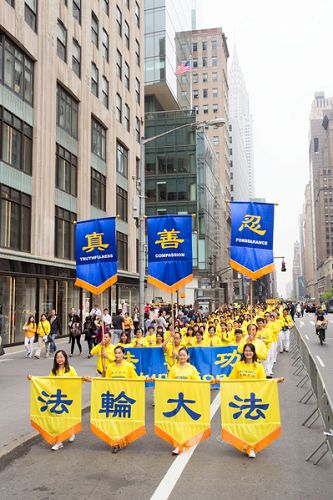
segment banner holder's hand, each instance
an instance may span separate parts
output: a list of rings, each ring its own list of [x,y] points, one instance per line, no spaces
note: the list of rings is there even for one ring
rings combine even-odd
[[[285,379],[283,378],[285,377],[277,377],[276,379],[277,383],[283,383]]]
[[[32,375],[30,374],[27,375],[27,380],[32,380]]]

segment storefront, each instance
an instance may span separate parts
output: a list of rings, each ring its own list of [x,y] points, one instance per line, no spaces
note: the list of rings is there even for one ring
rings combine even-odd
[[[96,304],[103,308],[107,308],[115,314],[117,307],[131,314],[134,307],[139,304],[139,289],[138,278],[131,276],[123,276],[118,273],[118,282],[111,288],[107,290],[99,297],[75,286],[75,269],[40,264],[6,259],[0,259],[0,334],[2,338],[3,345],[12,345],[24,342],[24,335],[23,326],[30,315],[34,315],[37,321],[42,313],[49,315],[52,309],[56,310],[61,320],[63,334],[67,334],[68,316],[71,308],[74,307],[82,318],[86,317],[92,308]]]

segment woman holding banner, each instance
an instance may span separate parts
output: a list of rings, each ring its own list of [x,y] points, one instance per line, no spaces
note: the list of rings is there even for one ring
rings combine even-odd
[[[200,376],[197,370],[194,366],[189,363],[189,355],[188,351],[186,347],[180,347],[178,354],[178,363],[173,365],[170,370],[168,376],[169,379],[193,380],[200,380]]]

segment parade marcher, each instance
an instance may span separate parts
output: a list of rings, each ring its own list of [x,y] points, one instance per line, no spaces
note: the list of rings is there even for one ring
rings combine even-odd
[[[127,334],[124,332],[122,332],[120,337],[120,341],[117,345],[121,346],[125,348],[127,347],[127,348],[131,347],[131,343],[128,340]]]
[[[280,322],[281,324],[281,330],[279,334],[278,342],[279,352],[283,354],[283,351],[289,352],[290,340],[290,329],[293,325],[293,321],[291,317],[288,313],[288,309],[284,309],[283,312],[283,316]]]
[[[84,340],[87,342],[88,346],[88,356],[86,357],[90,358],[91,356],[90,352],[93,347],[94,347],[96,339],[96,326],[94,321],[93,321],[91,316],[87,316],[84,323],[83,328]]]
[[[256,338],[257,330],[257,326],[254,324],[249,324],[247,327],[247,335],[242,340],[239,345],[238,350],[239,353],[243,353],[244,346],[248,343],[252,343],[255,346],[257,358],[261,361],[266,360],[267,356],[267,349],[265,343],[260,339]]]
[[[102,340],[100,343],[93,347],[89,354],[92,356],[97,355],[97,363],[96,370],[100,375],[105,376],[106,371],[108,364],[114,360],[114,354],[115,348],[111,341],[111,332],[105,332]]]
[[[62,335],[60,318],[58,316],[55,310],[56,309],[52,309],[50,315],[48,319],[49,322],[51,327],[50,334],[50,354],[52,354],[56,351],[56,347],[55,340],[58,335]]]
[[[32,358],[33,354],[33,346],[35,335],[37,332],[37,325],[35,321],[34,315],[30,315],[28,319],[27,323],[24,324],[23,329],[25,333],[25,341],[24,341],[26,352],[27,350],[25,357],[27,357]]]
[[[113,344],[116,345],[119,343],[121,334],[124,329],[124,318],[121,313],[123,311],[119,308],[117,313],[118,314],[113,317],[112,322],[114,330]]]
[[[155,330],[154,326],[149,326],[148,329],[145,339],[147,344],[147,347],[154,347],[156,344],[156,337]]]
[[[141,328],[139,328],[136,333],[134,338],[130,345],[132,347],[148,347],[147,341],[145,337],[143,336],[143,332]],[[128,334],[125,331],[126,335]]]
[[[45,356],[49,358],[49,336],[51,328],[50,325],[49,321],[47,319],[45,314],[42,314],[39,321],[37,329],[38,339],[38,346],[34,356],[37,359],[39,359],[41,354],[42,349],[45,348]]]

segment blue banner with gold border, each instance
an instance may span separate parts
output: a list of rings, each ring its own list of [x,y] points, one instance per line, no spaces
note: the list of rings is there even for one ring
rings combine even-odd
[[[148,217],[147,223],[148,231],[148,282],[161,289],[167,292],[172,293],[183,287],[192,280],[193,275],[192,262],[192,215],[169,215],[165,216]]]
[[[225,378],[229,376],[235,363],[240,360],[240,354],[237,353],[238,346],[234,345],[235,346],[215,347],[189,347],[190,363],[196,367],[202,379],[210,381],[219,378]]]
[[[252,279],[257,279],[264,275],[274,271],[273,241],[274,231],[274,204],[250,202],[230,202],[232,227],[231,230],[231,245],[230,266],[234,269]]]
[[[115,217],[106,217],[108,218],[95,219],[77,222],[76,227],[76,280],[75,285],[83,288],[95,294],[99,294],[114,284],[117,280],[117,269],[118,265],[117,258],[116,235],[115,226]]]
[[[156,347],[144,348],[146,347],[132,348],[125,348],[125,359],[130,362],[134,364],[136,372],[140,376],[145,376],[157,378],[167,378],[167,365],[162,347]],[[154,384],[148,381],[145,386],[151,386]]]

